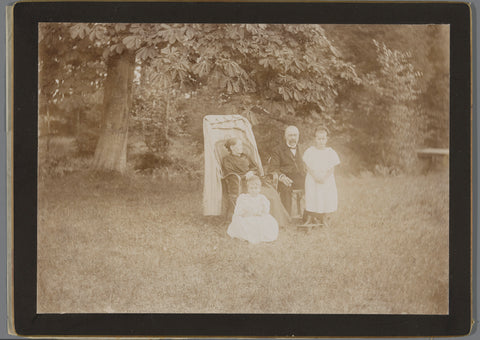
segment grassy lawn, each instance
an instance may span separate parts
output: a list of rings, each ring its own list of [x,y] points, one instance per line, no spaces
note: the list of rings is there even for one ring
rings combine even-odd
[[[60,178],[44,180],[39,184],[38,220],[38,313],[102,313],[106,312],[167,313],[382,313],[448,314],[448,173],[432,173],[426,176],[370,177],[336,177],[339,196],[339,211],[331,216],[329,227],[306,232],[292,227],[281,229],[278,240],[270,244],[251,245],[246,242],[231,238],[226,234],[227,224],[219,218],[209,218],[202,215],[202,186],[187,179],[166,183],[159,178],[137,176],[125,177],[100,176],[87,173],[75,173]]]

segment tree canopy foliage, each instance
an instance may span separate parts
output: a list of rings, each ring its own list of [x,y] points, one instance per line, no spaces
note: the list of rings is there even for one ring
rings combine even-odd
[[[157,24],[41,23],[39,32],[39,118],[49,124],[40,125],[41,133],[53,134],[77,132],[78,145],[85,144],[79,131],[85,130],[96,136],[106,133],[101,129],[117,116],[107,113],[106,98],[123,94],[109,87],[121,88],[120,84],[106,81],[113,70],[110,62],[133,54],[134,77],[119,77],[129,82],[123,95],[132,97],[125,105],[129,139],[140,136],[149,152],[173,163],[181,162],[171,156],[182,146],[186,148],[197,145],[191,152],[201,154],[201,118],[206,114],[238,113],[247,116],[258,130],[257,138],[262,155],[268,155],[268,150],[286,124],[298,124],[306,140],[314,124],[326,125],[332,133],[332,140],[352,158],[352,171],[371,168],[377,165],[398,169],[408,169],[415,160],[415,148],[425,145],[440,147],[448,146],[448,82],[449,76],[448,27],[440,25],[336,25],[244,24]],[[56,121],[62,128],[53,130],[50,121]]]

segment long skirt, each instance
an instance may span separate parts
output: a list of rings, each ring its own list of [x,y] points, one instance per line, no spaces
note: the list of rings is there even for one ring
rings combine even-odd
[[[270,213],[275,219],[278,223],[279,226],[287,226],[290,221],[290,216],[289,214],[283,205],[279,194],[274,188],[267,184],[263,184],[261,189],[261,193],[266,196],[270,203]]]
[[[277,239],[278,235],[278,225],[276,220],[269,214],[265,214],[260,216],[245,216],[245,217],[234,215],[231,223],[228,228],[227,232],[230,236],[248,241],[254,244],[262,242],[271,242]]]

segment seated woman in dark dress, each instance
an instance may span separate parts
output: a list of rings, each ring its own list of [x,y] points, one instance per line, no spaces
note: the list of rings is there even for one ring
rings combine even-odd
[[[237,138],[231,138],[225,144],[225,146],[230,153],[223,158],[222,163],[223,169],[225,174],[234,173],[239,175],[241,179],[242,192],[244,192],[244,186],[248,178],[253,175],[259,175],[258,168],[256,164],[251,160],[249,156],[243,153],[243,144],[241,140]],[[282,203],[278,192],[269,184],[264,180],[262,180],[262,184],[261,193],[266,196],[270,203],[270,213],[277,221],[280,226],[286,226],[290,220],[290,216]],[[230,177],[226,179],[230,205],[234,207],[238,192],[238,181],[234,178]]]

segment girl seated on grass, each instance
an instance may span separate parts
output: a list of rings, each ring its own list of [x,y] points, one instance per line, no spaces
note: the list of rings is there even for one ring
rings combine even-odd
[[[303,226],[320,225],[326,225],[326,214],[337,210],[337,190],[334,175],[334,167],[340,163],[337,153],[331,148],[326,146],[328,132],[325,127],[320,127],[315,130],[315,141],[314,146],[312,146],[305,151],[303,158],[307,171],[305,182],[305,212],[307,219]]]
[[[254,244],[262,242],[270,242],[277,239],[279,229],[277,221],[269,214],[270,206],[270,202],[264,195],[260,194],[261,186],[261,181],[259,177],[255,175],[250,175],[247,179],[247,189],[248,193],[244,194],[240,194],[237,200],[231,224],[229,226],[227,232],[231,237],[246,240]]]

